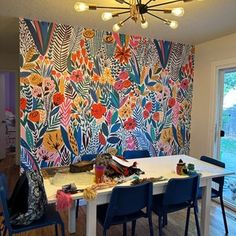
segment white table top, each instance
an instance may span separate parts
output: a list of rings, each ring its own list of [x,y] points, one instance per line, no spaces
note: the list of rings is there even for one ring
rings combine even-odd
[[[146,173],[140,176],[140,178],[158,177],[161,176],[168,179],[173,178],[180,178],[185,176],[180,176],[175,173],[176,165],[181,158],[186,164],[193,163],[197,172],[201,173],[201,183],[204,179],[234,174],[234,172],[223,168],[218,167],[188,156],[184,155],[176,155],[174,156],[156,157],[136,159],[129,160],[131,163],[135,161],[138,163],[137,167],[144,171]],[[51,203],[56,202],[56,193],[59,187],[50,183],[49,179],[44,179],[45,190],[48,198],[48,202]],[[72,198],[75,199],[83,198],[82,193],[74,194],[73,193]],[[98,191],[98,194],[104,194],[111,191],[111,188]],[[158,182],[153,185],[166,185],[167,181]],[[130,182],[127,182],[121,185],[128,185]],[[64,183],[67,184],[69,183]]]

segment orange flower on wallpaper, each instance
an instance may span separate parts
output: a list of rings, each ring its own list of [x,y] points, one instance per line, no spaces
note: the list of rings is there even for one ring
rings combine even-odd
[[[131,56],[131,53],[130,48],[117,46],[115,53],[115,58],[122,64],[126,64],[128,63]]]
[[[53,102],[56,106],[62,104],[64,101],[64,95],[61,93],[58,92],[54,94],[53,97]]]
[[[20,108],[21,110],[25,110],[27,103],[27,99],[25,98],[21,98],[20,101]]]
[[[131,84],[130,80],[127,80],[123,81],[123,86],[124,88],[128,88],[132,85]]]
[[[40,120],[40,112],[38,110],[34,110],[30,112],[28,116],[28,119],[33,122],[39,122]]]
[[[94,37],[95,35],[95,31],[92,29],[85,29],[83,33],[83,36],[86,38],[90,39]]]
[[[97,119],[103,118],[101,117],[105,114],[106,110],[106,109],[107,108],[100,103],[96,103],[98,104],[93,104],[91,108],[91,112],[92,116],[93,116]]]
[[[154,112],[153,115],[153,117],[152,117],[155,122],[156,120],[156,122],[160,121],[160,113],[158,112]]]
[[[32,74],[29,76],[29,80],[30,84],[37,86],[41,86],[43,82],[43,77],[41,75],[33,73],[34,74]]]

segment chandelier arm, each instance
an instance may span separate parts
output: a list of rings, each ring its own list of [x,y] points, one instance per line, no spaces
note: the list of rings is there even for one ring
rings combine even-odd
[[[146,13],[148,14],[166,23],[168,23],[168,20],[165,19],[161,17],[155,15],[149,12]]]
[[[125,12],[120,12],[112,14],[113,17],[117,17],[122,14],[129,13],[131,12],[129,11],[123,11]]]
[[[128,10],[131,8],[127,7],[121,7],[107,6],[95,6],[89,5],[89,10],[105,9],[120,10]]]
[[[175,0],[167,2],[166,2],[153,5],[147,7],[149,8],[153,8],[154,7],[166,5],[175,3],[184,1],[184,2],[187,0]]]
[[[152,11],[159,12],[168,13],[168,14],[172,13],[172,10],[166,9],[149,9],[148,7],[148,11]]]
[[[154,0],[149,0],[148,2],[144,4],[146,6],[151,2]]]
[[[121,4],[125,3],[126,4],[130,6],[131,4],[128,2],[124,0],[114,0],[117,2]]]
[[[128,17],[121,22],[121,24],[123,24],[131,18],[131,16]]]

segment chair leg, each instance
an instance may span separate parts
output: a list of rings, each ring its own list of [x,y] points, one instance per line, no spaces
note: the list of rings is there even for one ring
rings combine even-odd
[[[79,210],[79,200],[77,200],[76,203],[76,220],[78,218]]]
[[[6,236],[7,230],[6,226],[5,228],[4,226],[3,236]],[[10,235],[10,232],[9,233]]]
[[[159,236],[162,236],[162,226],[163,226],[162,222],[162,218],[160,215],[158,218],[159,232]]]
[[[136,220],[132,221],[132,236],[136,235],[135,234]]]
[[[106,236],[106,229],[103,229],[103,236]]]
[[[127,224],[125,223],[123,223],[123,236],[127,236]]]
[[[61,222],[61,235],[64,236],[65,236],[65,233],[64,224],[65,223]]]
[[[223,196],[220,196],[220,201],[222,212],[224,223],[225,229],[225,233],[228,234],[228,229],[226,216],[225,211],[223,199]]]
[[[190,207],[188,207],[187,210],[186,222],[185,227],[185,234],[183,235],[187,236],[188,234],[189,223],[190,213]]]
[[[57,224],[53,225],[55,226],[55,235],[58,236],[58,229]]]
[[[150,232],[150,236],[153,236],[154,234],[153,227],[152,218],[152,214],[150,214],[149,218],[148,216],[149,226]]]
[[[168,215],[166,213],[163,217],[163,227],[167,225],[168,223]]]
[[[198,217],[198,207],[196,206],[194,206],[194,211],[195,221],[197,229],[197,235],[200,236],[201,235],[199,222]]]

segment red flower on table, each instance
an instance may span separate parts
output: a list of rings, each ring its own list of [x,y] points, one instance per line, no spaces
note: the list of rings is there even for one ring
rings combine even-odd
[[[70,78],[71,80],[75,82],[79,82],[83,81],[83,75],[81,71],[82,70],[74,70],[71,75]]]
[[[135,129],[136,125],[136,121],[132,118],[128,118],[124,123],[124,128],[127,130],[131,130]]]
[[[101,117],[104,115],[106,111],[106,107],[105,107],[100,103],[96,103],[98,104],[93,104],[91,108],[91,112],[92,116],[93,116],[97,119],[103,118]]]
[[[27,103],[27,99],[25,98],[21,98],[20,101],[20,108],[21,110],[25,110],[26,108]]]
[[[62,93],[58,92],[59,93],[55,93],[53,96],[53,102],[56,106],[62,104],[64,101],[64,95]]]
[[[131,53],[130,48],[117,46],[115,53],[115,58],[122,64],[127,64],[131,56]]]
[[[171,97],[171,99],[170,97],[168,101],[168,105],[171,109],[175,104],[176,102],[175,98]]]

